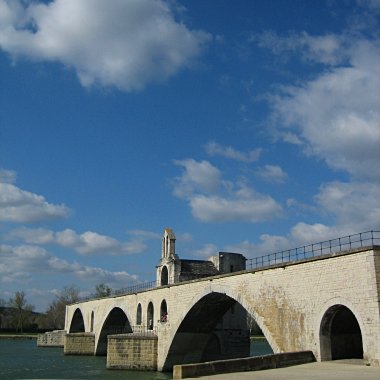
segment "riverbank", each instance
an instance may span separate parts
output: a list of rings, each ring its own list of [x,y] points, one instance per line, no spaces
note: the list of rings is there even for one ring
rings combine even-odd
[[[361,361],[331,361],[327,362],[316,362],[289,367],[259,371],[231,373],[227,374],[216,375],[200,377],[197,379],[204,380],[264,380],[327,380],[376,380],[380,380],[380,368],[376,367],[367,366]]]
[[[38,334],[0,334],[0,339],[37,339]]]

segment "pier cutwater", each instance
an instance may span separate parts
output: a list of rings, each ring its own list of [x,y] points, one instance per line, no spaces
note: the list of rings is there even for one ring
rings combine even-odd
[[[107,297],[85,300],[66,307],[65,331],[47,333],[39,338],[39,345],[62,345],[66,355],[107,355],[107,368],[118,368],[160,371],[171,371],[175,365],[249,357],[250,336],[246,316],[253,318],[264,334],[275,354],[310,351],[317,361],[359,357],[372,366],[380,366],[380,231],[371,231],[248,260],[241,253],[219,252],[208,260],[184,260],[176,253],[174,232],[166,227],[162,241],[161,258],[156,268],[156,281],[143,286],[127,289]]]

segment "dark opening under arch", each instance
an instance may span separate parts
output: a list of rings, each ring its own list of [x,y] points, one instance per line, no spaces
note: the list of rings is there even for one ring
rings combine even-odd
[[[166,266],[163,266],[163,267],[161,271],[161,283],[162,287],[164,285],[168,285],[168,270]]]
[[[98,342],[96,350],[96,355],[107,355],[107,336],[117,334],[131,333],[132,329],[129,321],[126,315],[122,309],[116,307],[111,310],[102,327]]]
[[[324,360],[331,360],[357,358],[363,358],[363,351],[362,336],[359,324],[354,314],[350,309],[343,305],[335,305],[329,308],[322,318],[320,331],[321,359]]]
[[[212,360],[225,359],[250,356],[250,342],[249,329],[247,323],[247,311],[238,303],[232,298],[222,293],[212,292],[199,300],[190,310],[180,325],[172,342],[163,368],[166,371],[170,371],[175,363],[179,363],[184,364],[194,362],[203,362]],[[232,306],[234,306],[234,314],[231,313]]]
[[[70,327],[69,332],[70,333],[85,332],[85,329],[83,316],[81,310],[78,308],[77,308],[74,313],[73,318],[72,318]]]

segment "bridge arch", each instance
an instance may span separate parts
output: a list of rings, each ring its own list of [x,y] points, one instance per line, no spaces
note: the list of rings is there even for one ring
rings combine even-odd
[[[214,329],[224,314],[235,306],[235,314],[238,306],[253,317],[265,336],[269,344],[274,352],[279,352],[279,348],[273,338],[271,333],[259,315],[249,301],[231,287],[209,284],[189,302],[181,316],[175,321],[171,320],[171,335],[168,340],[168,345],[163,351],[163,370],[171,370],[175,362],[187,363],[197,361],[217,360],[217,357],[209,357],[209,352],[220,352],[223,348],[223,342],[219,335],[215,333]],[[180,350],[181,346],[186,348],[187,353]]]
[[[81,308],[77,308],[74,313],[70,324],[69,333],[85,332],[85,325],[83,315],[81,310],[79,309]]]
[[[357,313],[344,303],[334,303],[327,308],[320,319],[319,333],[320,351],[320,356],[321,360],[351,359],[352,358],[364,358],[363,329],[360,323],[360,317]]]
[[[132,329],[128,318],[125,312],[119,307],[114,307],[108,314],[105,319],[97,339],[95,351],[95,355],[103,355],[103,356],[107,354],[107,339],[108,335],[127,333],[131,333]]]

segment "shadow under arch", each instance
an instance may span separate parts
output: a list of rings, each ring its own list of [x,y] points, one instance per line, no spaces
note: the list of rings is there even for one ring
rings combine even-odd
[[[250,339],[249,330],[247,322],[247,310],[241,303],[225,293],[213,291],[206,294],[196,301],[184,317],[178,327],[172,340],[162,369],[165,371],[171,371],[174,364],[182,364],[250,356]]]
[[[78,308],[77,308],[74,313],[72,318],[69,330],[69,333],[72,333],[85,332],[85,328],[83,315],[80,309]]]
[[[131,333],[132,329],[129,321],[127,316],[123,310],[118,307],[114,307],[110,312],[107,317],[102,327],[98,340],[97,346],[95,350],[95,355],[105,356],[107,353],[107,339],[108,335]]]
[[[337,304],[330,307],[323,316],[321,321],[319,334],[321,359],[321,361],[342,359],[363,358],[363,343],[361,330],[357,319],[355,315],[348,307],[341,304]]]

